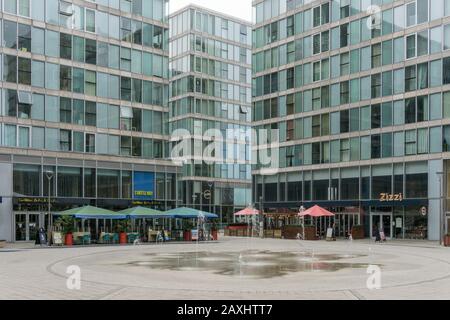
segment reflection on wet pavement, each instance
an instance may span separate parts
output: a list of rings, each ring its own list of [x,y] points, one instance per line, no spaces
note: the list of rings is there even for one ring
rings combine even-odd
[[[340,254],[315,254],[312,252],[283,252],[261,251],[225,252],[218,253],[202,251],[202,252],[163,253],[157,254],[146,254],[144,260],[131,262],[126,265],[133,266],[142,266],[154,269],[181,271],[210,271],[216,274],[230,276],[235,276],[261,279],[278,277],[297,272],[332,272],[348,268],[366,268],[368,264],[344,262],[340,262],[339,260],[364,257],[364,255]]]

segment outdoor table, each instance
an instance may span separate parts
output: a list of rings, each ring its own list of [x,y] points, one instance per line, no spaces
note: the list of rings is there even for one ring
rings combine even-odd
[[[139,233],[127,233],[127,238],[129,243],[133,243],[136,239],[139,239]]]
[[[84,239],[87,238],[89,239],[89,245],[91,240],[90,238],[91,236],[90,232],[74,232],[73,234],[73,238],[76,242],[78,244],[84,244]]]
[[[104,238],[106,237],[104,236],[109,236],[109,243],[113,243],[114,233],[110,233],[102,232],[100,236],[100,241],[101,243],[105,243]]]

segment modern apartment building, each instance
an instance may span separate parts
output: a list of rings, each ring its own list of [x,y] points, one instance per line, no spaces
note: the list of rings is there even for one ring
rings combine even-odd
[[[251,23],[197,6],[190,5],[170,15],[169,39],[170,53],[170,129],[173,147],[179,145],[182,137],[189,141],[183,151],[173,154],[184,158],[183,171],[181,180],[182,200],[186,205],[217,213],[223,223],[233,222],[233,212],[249,205],[252,201],[251,196],[251,159],[250,154],[251,96]],[[217,143],[215,150],[208,153],[208,146],[212,146]]]
[[[150,205],[161,210],[176,207],[179,168],[169,160],[168,101],[169,76],[168,25],[167,0],[98,0],[94,1],[30,0],[2,0],[1,4],[0,25],[1,89],[0,134],[0,239],[11,241],[34,240],[37,227],[47,227],[48,196],[50,192],[51,211],[57,211],[79,205],[90,204],[112,209],[119,209],[138,204]]]
[[[388,238],[405,238],[438,240],[448,224],[445,214],[450,193],[447,183],[450,154],[450,0],[415,0],[411,1],[369,0],[305,1],[299,0],[255,0],[253,4],[255,24],[253,28],[253,112],[255,129],[279,129],[268,138],[279,142],[279,162],[277,174],[261,175],[262,166],[256,166],[253,171],[253,196],[256,203],[262,203],[266,212],[272,213],[271,224],[293,223],[301,205],[306,207],[316,203],[337,212],[336,227],[339,236],[347,236],[353,225],[363,226],[366,237],[372,236],[375,228],[383,229]]]

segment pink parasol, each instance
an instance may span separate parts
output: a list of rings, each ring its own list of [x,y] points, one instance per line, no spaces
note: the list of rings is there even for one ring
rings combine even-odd
[[[299,216],[304,217],[304,216],[319,217],[328,217],[335,216],[334,214],[325,209],[324,209],[317,205],[316,205],[311,208],[299,214]]]

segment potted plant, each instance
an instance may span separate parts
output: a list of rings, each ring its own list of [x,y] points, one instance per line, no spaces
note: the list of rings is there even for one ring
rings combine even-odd
[[[193,222],[189,220],[190,221],[185,222],[184,227],[183,237],[184,241],[192,241],[192,236],[191,231],[194,227],[194,226]]]
[[[55,226],[61,228],[64,235],[65,243],[65,245],[70,246],[74,245],[73,244],[73,236],[72,234],[74,230],[74,218],[71,216],[62,216],[58,218],[59,219],[55,222]]]
[[[119,233],[119,243],[122,244],[126,244],[127,242],[127,233],[129,226],[130,223],[129,220],[121,220],[123,221],[119,221],[116,226],[116,232]]]

